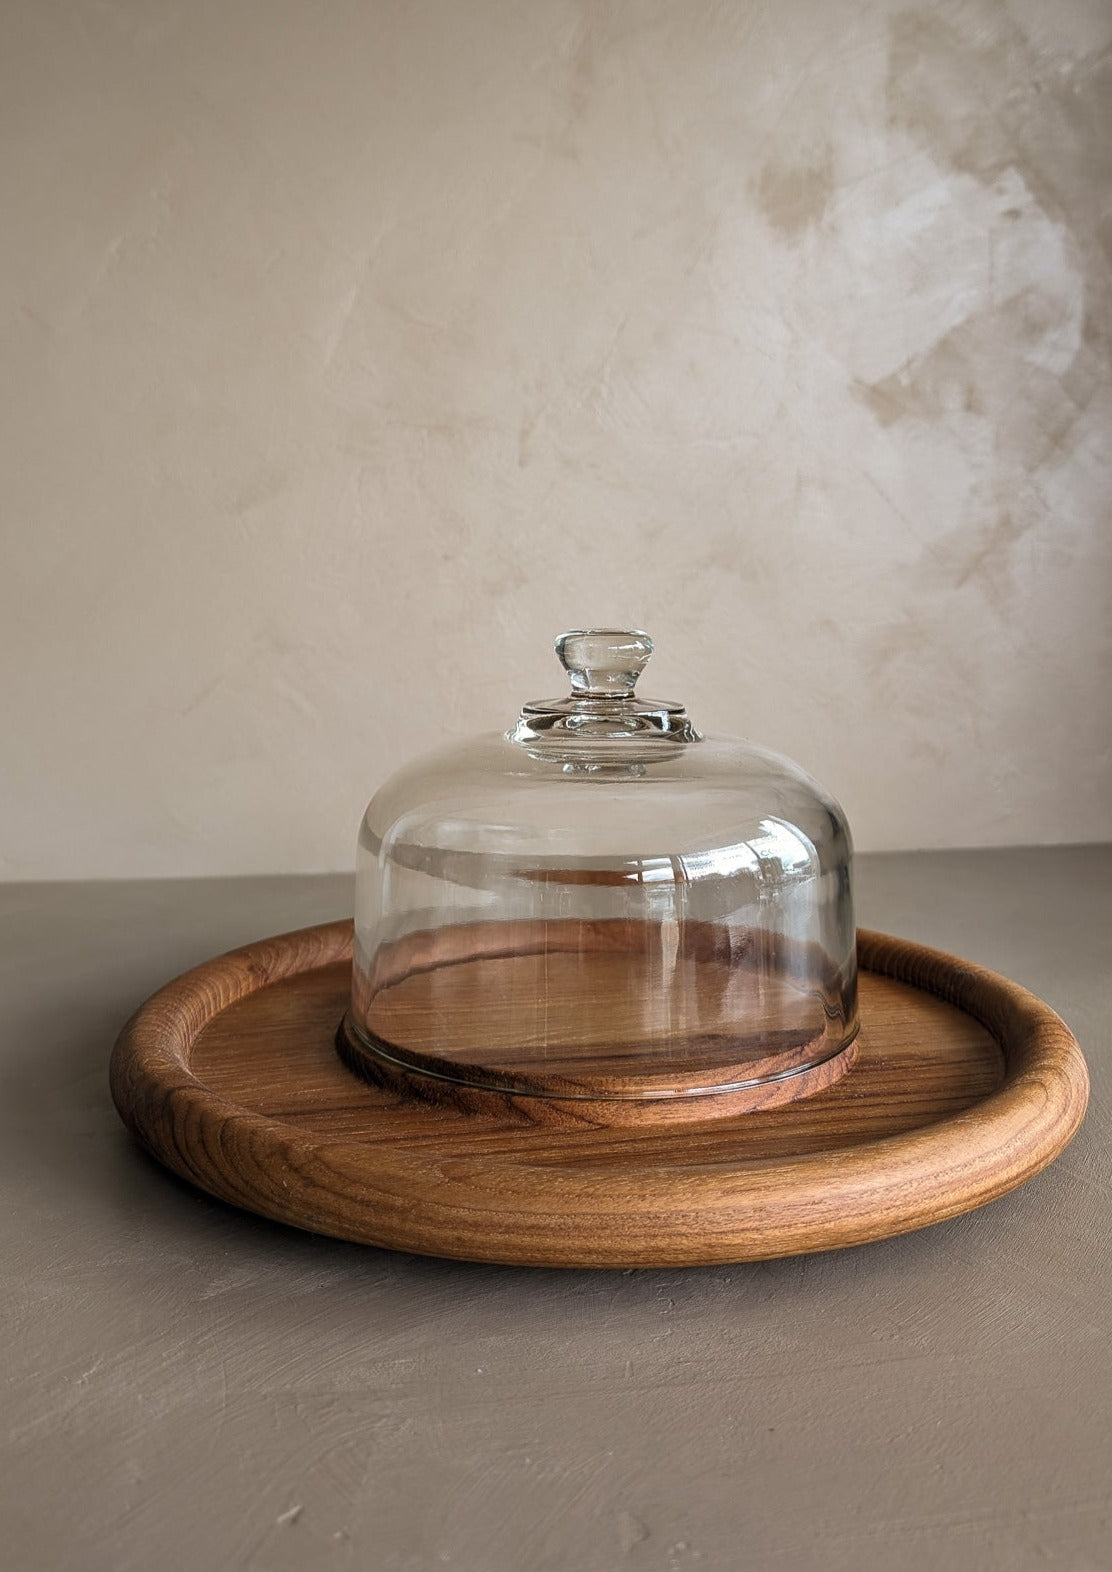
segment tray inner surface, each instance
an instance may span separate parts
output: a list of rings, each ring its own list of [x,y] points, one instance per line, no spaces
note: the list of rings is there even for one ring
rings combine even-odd
[[[989,1032],[969,1015],[907,984],[863,971],[860,980],[861,1029],[856,1065],[837,1085],[792,1104],[728,1118],[655,1129],[533,1127],[523,1149],[521,1117],[465,1114],[455,1109],[406,1100],[362,1082],[339,1062],[334,1047],[335,1032],[349,1000],[351,965],[342,961],[277,982],[229,1005],[206,1024],[192,1045],[188,1068],[211,1092],[245,1109],[320,1135],[358,1141],[364,1135],[378,1146],[441,1147],[449,1129],[465,1140],[469,1155],[493,1155],[530,1166],[617,1162],[635,1145],[640,1163],[656,1157],[670,1167],[746,1163],[848,1147],[913,1130],[953,1115],[992,1093],[1004,1080],[1004,1054]]]

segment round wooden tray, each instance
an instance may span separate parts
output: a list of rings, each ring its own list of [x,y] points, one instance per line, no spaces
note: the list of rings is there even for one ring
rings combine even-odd
[[[854,1066],[837,1084],[786,1106],[679,1125],[572,1127],[530,1121],[518,1098],[494,1116],[410,1099],[360,1080],[340,1063],[334,1044],[350,988],[352,925],[347,920],[265,940],[208,962],[171,983],[141,1007],[120,1036],[112,1058],[112,1093],[122,1119],[152,1153],[178,1174],[233,1204],[308,1230],[399,1250],[489,1262],[586,1267],[692,1265],[762,1259],[857,1244],[922,1227],[984,1204],[1017,1187],[1048,1164],[1071,1139],[1085,1112],[1089,1078],[1073,1034],[1045,1003],[994,973],[911,943],[866,931],[859,934],[862,1027]]]

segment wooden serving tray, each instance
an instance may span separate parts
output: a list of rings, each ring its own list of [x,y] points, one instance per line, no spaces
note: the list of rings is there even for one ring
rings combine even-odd
[[[691,1265],[762,1259],[857,1244],[922,1227],[982,1205],[1015,1188],[1046,1166],[1070,1140],[1085,1113],[1089,1078],[1075,1038],[1047,1004],[996,974],[933,950],[875,933],[859,933],[862,1026],[853,1067],[838,1083],[787,1105],[692,1123],[598,1127],[532,1123],[519,1098],[492,1114],[414,1100],[360,1080],[340,1063],[334,1043],[350,990],[352,926],[347,920],[262,941],[208,962],[171,983],[140,1008],[116,1043],[111,1070],[112,1094],[123,1121],[159,1160],[201,1188],[241,1207],[308,1230],[398,1250],[492,1262],[580,1267]]]

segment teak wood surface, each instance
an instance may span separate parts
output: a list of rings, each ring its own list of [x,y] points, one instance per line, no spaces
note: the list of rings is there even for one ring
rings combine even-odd
[[[534,1123],[527,1099],[507,1097],[496,1116],[410,1099],[360,1080],[341,1064],[333,1044],[350,989],[352,924],[345,920],[262,941],[204,964],[163,988],[137,1012],[116,1043],[111,1072],[113,1097],[124,1122],[162,1163],[216,1196],[279,1221],[341,1238],[418,1253],[504,1263],[610,1267],[707,1264],[769,1258],[857,1244],[921,1227],[987,1203],[1031,1178],[1061,1151],[1081,1123],[1089,1093],[1085,1063],[1072,1033],[1045,1003],[990,971],[911,943],[869,932],[859,933],[862,1027],[854,1067],[837,1084],[791,1104],[697,1123],[604,1127]]]
[[[766,931],[688,920],[668,926],[632,920],[556,918],[544,921],[473,921],[417,931],[379,949],[369,975],[357,972],[351,1007],[336,1043],[345,1064],[374,1083],[428,1101],[448,1101],[464,1111],[504,1116],[507,1110],[535,1122],[654,1125],[680,1120],[700,1122],[784,1104],[833,1085],[854,1063],[854,1028],[844,987],[817,945],[790,944]]]

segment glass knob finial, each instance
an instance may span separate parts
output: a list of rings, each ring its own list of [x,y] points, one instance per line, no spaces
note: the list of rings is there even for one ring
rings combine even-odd
[[[569,676],[573,693],[598,698],[619,698],[631,696],[638,678],[653,651],[653,641],[646,633],[634,630],[592,629],[565,632],[556,640],[555,649]]]

